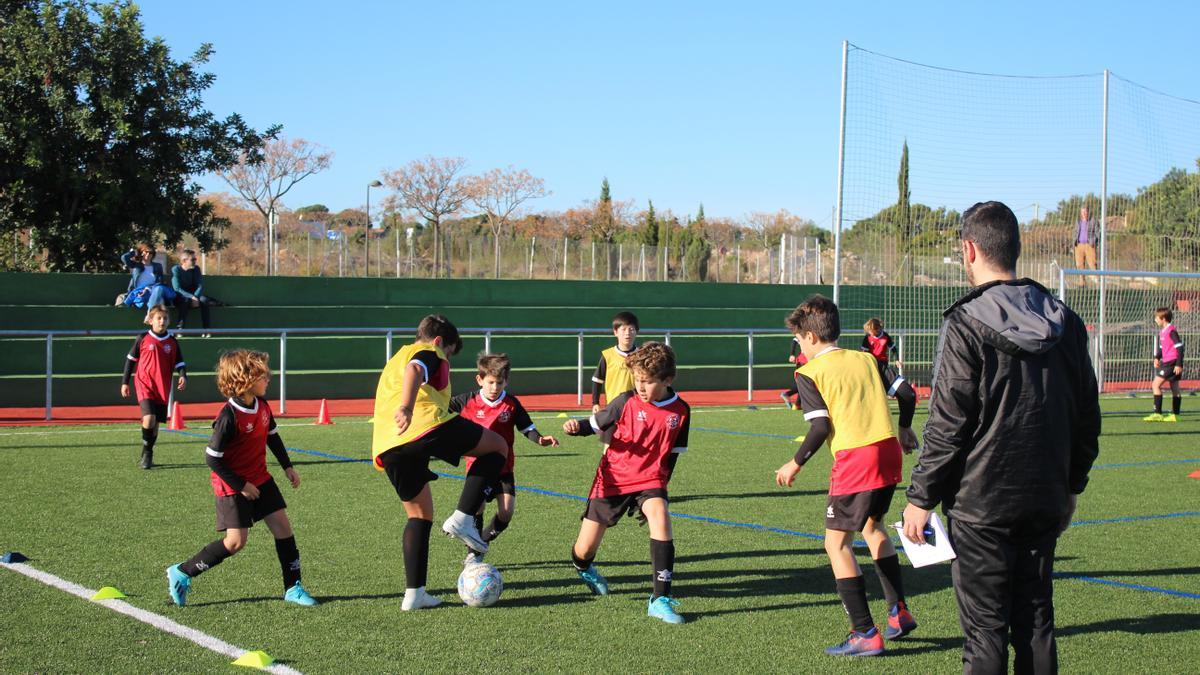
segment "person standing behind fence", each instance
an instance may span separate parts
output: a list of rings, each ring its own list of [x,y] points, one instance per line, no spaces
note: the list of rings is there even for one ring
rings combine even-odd
[[[221,304],[220,302],[204,294],[203,283],[203,273],[196,265],[196,252],[191,249],[184,249],[179,264],[171,268],[171,284],[176,294],[176,306],[178,310],[178,318],[177,329],[183,329],[191,309],[200,308],[202,328],[207,330],[211,326],[209,306]]]
[[[1010,635],[1015,654],[1015,673],[1057,671],[1052,592],[1052,569],[1057,538],[1067,527],[1097,454],[1101,422],[1097,385],[1087,347],[1087,335],[1082,319],[1035,281],[1015,278],[1020,242],[1017,218],[1006,205],[995,201],[975,204],[962,215],[961,252],[971,290],[945,312],[935,355],[928,421],[924,430],[924,449],[913,469],[903,519],[904,537],[921,543],[931,510],[941,503],[950,523],[949,535],[958,557],[952,562],[952,578],[964,633],[963,666],[966,673],[1006,673]]]
[[[1080,210],[1080,216],[1074,232],[1074,251],[1075,265],[1077,269],[1096,269],[1096,253],[1095,244],[1097,236],[1097,222],[1090,217],[1088,206],[1083,206]]]

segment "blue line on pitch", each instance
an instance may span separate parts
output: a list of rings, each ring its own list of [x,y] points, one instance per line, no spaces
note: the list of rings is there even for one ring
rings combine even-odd
[[[1144,591],[1191,599],[1200,599],[1200,594],[1126,582],[1122,582],[1077,574],[1066,572],[1057,572],[1052,575],[1059,579],[1070,579],[1129,589]]]
[[[1124,468],[1131,467],[1170,464],[1200,464],[1200,459],[1178,459],[1176,460],[1159,460],[1138,462],[1109,464],[1103,464],[1093,465],[1092,469]]]
[[[1185,517],[1193,517],[1200,516],[1200,511],[1189,511],[1163,514],[1123,517],[1079,521],[1071,522],[1071,527],[1089,525],[1118,523],[1166,519]]]

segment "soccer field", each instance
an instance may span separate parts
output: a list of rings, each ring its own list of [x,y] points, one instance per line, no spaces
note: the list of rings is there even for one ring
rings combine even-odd
[[[555,413],[533,414],[541,430],[565,440],[560,448],[541,448],[517,438],[517,516],[487,557],[504,574],[504,595],[491,609],[466,608],[453,589],[465,551],[437,533],[431,543],[429,589],[447,602],[434,610],[403,613],[402,508],[389,483],[367,463],[370,426],[364,418],[341,418],[330,428],[283,419],[280,431],[304,482],[293,491],[270,461],[287,499],[303,561],[304,585],[323,604],[307,609],[284,603],[278,563],[266,526],[255,526],[247,549],[194,581],[187,608],[175,607],[167,597],[164,570],[217,537],[205,458],[206,424],[194,421],[186,432],[162,432],[151,472],[136,469],[141,437],[135,425],[0,429],[1,511],[0,550],[21,551],[31,567],[86,588],[118,587],[133,606],[244,649],[265,651],[289,668],[304,672],[718,672],[953,672],[960,668],[961,637],[947,565],[904,571],[909,603],[921,627],[878,659],[840,660],[822,653],[849,630],[820,541],[830,456],[816,455],[789,490],[775,487],[772,471],[789,458],[806,426],[801,416],[776,406],[772,409],[695,408],[689,446],[670,486],[677,555],[674,591],[688,624],[673,627],[645,617],[650,581],[648,533],[630,518],[609,531],[596,562],[613,587],[610,597],[593,597],[570,568],[569,551],[598,458],[597,440],[565,438]],[[1195,560],[1198,480],[1186,476],[1200,467],[1200,417],[1186,415],[1172,425],[1140,422],[1149,405],[1144,399],[1105,399],[1102,451],[1072,527],[1059,542],[1055,586],[1060,662],[1065,672],[1181,672],[1200,662],[1200,565]],[[0,569],[1,672],[214,672],[233,659],[8,569]],[[445,475],[433,484],[439,521],[452,509],[460,488],[459,469],[434,463]],[[866,550],[860,550],[876,623],[886,612]],[[898,493],[888,517],[898,519],[904,500]]]

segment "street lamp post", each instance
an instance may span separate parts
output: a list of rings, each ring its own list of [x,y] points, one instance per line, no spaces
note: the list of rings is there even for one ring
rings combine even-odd
[[[382,183],[378,180],[373,180],[367,184],[366,221],[364,244],[365,257],[364,262],[364,277],[369,277],[370,260],[369,257],[369,242],[371,225],[370,214],[370,189],[373,187],[381,187]]]

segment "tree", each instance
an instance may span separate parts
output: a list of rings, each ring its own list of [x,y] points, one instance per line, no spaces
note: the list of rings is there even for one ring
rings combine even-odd
[[[395,206],[412,211],[431,225],[434,242],[434,274],[441,276],[441,244],[440,225],[443,218],[458,212],[470,196],[466,177],[460,175],[466,164],[466,160],[460,157],[444,158],[426,156],[425,158],[414,160],[402,168],[382,175],[384,183],[397,193],[389,201]]]
[[[276,126],[259,135],[235,114],[219,120],[203,106],[202,94],[216,79],[198,69],[213,55],[212,45],[203,44],[188,61],[176,62],[162,39],[145,37],[137,6],[125,1],[103,4],[79,0],[9,0],[0,10],[0,234],[12,238],[14,231],[29,231],[34,247],[46,250],[46,266],[52,270],[115,269],[118,254],[135,242],[163,240],[170,247],[192,234],[202,249],[211,250],[223,244],[221,232],[225,224],[199,196],[201,187],[189,177],[225,168],[279,131]]]
[[[466,181],[468,191],[471,201],[483,211],[494,238],[494,278],[500,278],[500,236],[503,228],[518,209],[528,200],[548,196],[543,180],[533,176],[525,169],[516,170],[510,165],[506,170],[494,169],[480,176],[471,178]]]
[[[268,245],[266,275],[276,274],[273,251],[275,236],[274,225],[271,221],[271,214],[278,211],[277,206],[284,195],[303,179],[330,167],[333,154],[321,150],[320,146],[298,138],[289,140],[281,139],[268,139],[253,155],[248,151],[240,154],[236,163],[229,167],[216,172],[247,204],[254,207],[262,216]]]
[[[648,208],[644,215],[644,221],[639,233],[639,242],[647,246],[654,247],[658,245],[659,229],[659,224],[652,200],[648,200]]]
[[[909,234],[911,192],[909,186],[909,153],[906,139],[903,145],[897,181],[898,188],[899,224],[901,228],[901,233],[906,236]]]
[[[606,176],[602,182],[600,195],[595,208],[592,226],[592,241],[613,242],[616,233],[617,226],[613,211],[609,182]]]

